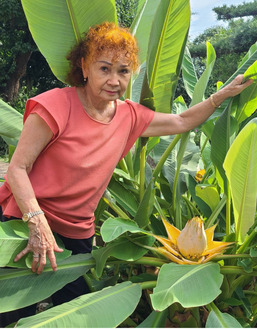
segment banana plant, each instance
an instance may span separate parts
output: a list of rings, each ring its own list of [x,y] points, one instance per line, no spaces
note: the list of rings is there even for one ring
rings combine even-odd
[[[248,325],[254,325],[256,320],[256,302],[253,297],[256,293],[251,281],[257,273],[256,254],[256,230],[254,218],[254,206],[248,207],[246,193],[251,195],[251,200],[256,200],[255,180],[256,168],[256,121],[252,120],[242,129],[225,155],[225,173],[228,178],[236,211],[235,219],[238,237],[245,241],[241,246],[237,247],[236,254],[226,254],[216,257],[213,262],[192,265],[176,264],[157,252],[159,245],[156,236],[166,236],[164,224],[166,219],[173,220],[175,214],[186,220],[190,214],[201,214],[201,210],[209,206],[212,214],[206,223],[211,224],[221,213],[224,201],[212,204],[198,192],[205,186],[197,183],[186,159],[189,154],[195,153],[192,141],[186,136],[177,136],[167,141],[163,149],[163,139],[151,138],[144,146],[136,145],[135,153],[120,163],[114,174],[107,191],[97,209],[98,225],[104,217],[104,223],[98,228],[105,243],[104,247],[95,248],[91,255],[82,255],[70,256],[66,254],[59,260],[57,273],[53,273],[49,265],[41,276],[37,276],[29,270],[31,263],[29,259],[20,261],[18,265],[12,262],[14,251],[27,241],[27,234],[17,227],[17,223],[3,223],[0,227],[0,241],[5,249],[5,259],[1,266],[12,267],[0,269],[1,303],[0,309],[6,311],[16,309],[39,301],[47,297],[64,285],[80,275],[84,275],[91,288],[92,293],[29,318],[20,320],[16,327],[57,327],[82,326],[97,327],[106,326],[115,327],[125,322],[134,328],[137,324],[129,317],[136,308],[144,290],[144,295],[147,295],[147,289],[154,289],[150,299],[153,310],[141,325],[157,326],[172,314],[178,314],[177,303],[183,310],[192,308],[190,316],[199,328],[201,324],[197,317],[198,307],[205,307],[210,311],[206,326],[213,327],[218,323],[224,327],[228,326],[240,327],[240,323],[234,318],[223,311],[233,302],[242,303],[249,317]],[[151,34],[147,61],[141,68],[142,73],[133,83],[142,86],[141,101],[153,109],[162,111],[164,104],[168,105],[163,111],[179,111],[187,109],[183,99],[172,100],[181,65],[189,94],[192,99],[191,105],[202,100],[215,60],[215,52],[211,45],[207,43],[207,68],[198,81],[188,51],[183,59],[188,29],[189,1],[174,1],[162,0],[156,10],[154,21],[158,21],[160,26],[154,25]],[[210,144],[214,116],[204,128],[205,134],[203,152]],[[138,275],[133,275],[132,266],[146,267],[154,267],[158,270],[149,276],[144,272]],[[114,286],[102,290],[105,274],[112,269]],[[119,270],[124,266],[131,268],[127,282],[120,283]],[[213,181],[216,191],[222,195],[223,191],[206,167],[205,182]],[[244,59],[242,66],[246,71],[257,51],[252,47],[249,56]],[[145,160],[145,156],[154,153],[158,161],[153,169]],[[142,5],[136,20],[143,19],[147,5],[154,4],[149,1]],[[81,12],[74,8],[65,17],[72,21]],[[180,198],[174,211],[172,200],[172,193]],[[165,57],[167,51],[171,56],[174,52],[176,59],[173,64]],[[177,170],[168,171],[176,162],[175,151],[179,156]],[[241,182],[236,179],[242,166],[245,167]],[[179,47],[175,49],[173,37],[180,36]],[[204,163],[213,168],[209,152]],[[247,221],[247,237],[243,221],[245,216],[252,216]],[[250,157],[240,153],[246,144]],[[75,1],[65,3],[64,8],[71,4],[83,4]],[[211,228],[205,231],[214,233],[217,223]],[[33,13],[27,13],[28,20],[33,21]],[[250,285],[249,292],[238,288]],[[218,233],[222,235],[222,226],[218,224]],[[241,111],[232,109],[230,113],[243,113]],[[171,236],[171,241],[177,241],[178,236]],[[252,111],[244,111],[244,119]],[[163,75],[163,70],[169,70],[169,75]],[[195,166],[200,162],[198,158],[193,161]],[[245,196],[239,205],[238,201],[243,194]],[[101,308],[102,318],[99,317],[98,308]],[[231,260],[237,260],[236,264],[231,265]],[[154,29],[160,38],[154,37]],[[141,168],[141,180],[137,179]],[[140,165],[139,156],[141,148],[141,161]],[[65,73],[65,64],[61,70]],[[166,159],[171,163],[166,166]],[[180,176],[183,169],[185,176]],[[17,286],[24,287],[17,291]],[[167,81],[171,76],[175,79]],[[36,13],[35,7],[30,6]],[[140,26],[140,21],[135,25]]]

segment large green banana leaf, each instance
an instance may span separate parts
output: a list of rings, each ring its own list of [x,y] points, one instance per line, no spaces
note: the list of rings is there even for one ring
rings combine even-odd
[[[132,24],[131,27],[132,34],[136,36],[140,50],[139,53],[139,57],[140,63],[144,63],[146,59],[147,49],[153,19],[156,11],[161,0],[145,0],[143,6],[141,3],[141,9],[138,13],[134,19]],[[142,0],[140,1],[143,2]]]
[[[22,0],[22,4],[32,36],[40,51],[46,59],[53,73],[59,80],[64,81],[68,70],[68,63],[66,59],[66,55],[74,44],[79,42],[83,33],[87,31],[89,27],[106,21],[112,21],[117,22],[115,4],[115,0],[66,0],[68,1],[58,0],[53,1],[51,0],[38,1],[30,0]]]
[[[190,23],[190,5],[188,0],[162,0],[157,10],[153,23],[151,31],[147,55],[147,68],[148,84],[150,89],[153,93],[153,98],[154,106],[156,111],[170,113],[170,106],[176,87],[179,75]]]
[[[231,77],[223,84],[222,88],[224,87],[232,81],[236,76],[240,74],[244,74],[247,69],[257,60],[257,41],[256,43],[252,45],[243,59],[238,66],[238,67],[237,71],[233,73]],[[217,115],[223,112],[223,111],[227,106],[230,100],[231,99],[228,99],[222,103],[220,109],[219,109],[214,112],[218,114]]]
[[[245,79],[250,78],[254,80],[254,83],[242,92],[240,95],[237,108],[236,118],[238,122],[239,123],[240,123],[247,118],[256,110],[257,106],[257,85],[256,81],[257,69],[257,61],[255,61],[246,71],[244,74]]]
[[[192,106],[204,100],[204,94],[210,77],[215,63],[216,58],[216,54],[214,49],[212,45],[208,42],[206,44],[207,57],[206,55],[206,68],[201,76],[195,85],[194,90],[192,97],[192,101],[190,105],[191,106]]]
[[[50,266],[45,267],[44,272],[40,275],[35,274],[29,269],[14,269],[0,268],[0,285],[1,289],[0,308],[1,312],[5,312],[21,308],[40,301],[52,295],[56,291],[60,289],[68,283],[73,281],[87,272],[90,268],[95,266],[95,261],[92,259],[91,254],[81,254],[77,255],[74,255],[58,263],[58,269],[55,273]]]
[[[238,242],[243,242],[246,234],[250,227],[253,225],[255,216],[256,208],[257,186],[257,117],[248,123],[242,130],[232,144],[228,152],[224,162],[224,166],[229,182],[231,190],[234,213],[236,232],[236,238]]]
[[[157,285],[152,294],[151,299],[154,310],[158,311],[162,311],[172,304],[176,302],[180,303],[183,307],[195,307],[208,304],[216,298],[221,293],[220,289],[223,279],[223,275],[220,274],[220,269],[218,264],[210,262],[205,264],[195,265],[180,265],[172,263],[163,265],[161,268],[158,276]]]
[[[133,284],[130,282],[125,282],[111,287],[108,287],[100,291],[84,295],[70,302],[63,304],[31,317],[22,319],[18,322],[17,327],[34,328],[106,328],[112,328],[116,327],[126,319],[135,309],[141,296],[141,288],[139,284]]]
[[[5,140],[7,144],[16,146],[23,126],[23,119],[22,115],[2,100],[0,98],[0,136]]]
[[[211,158],[216,168],[220,175],[220,178],[217,174],[217,178],[219,182],[220,186],[224,186],[225,193],[227,194],[227,179],[223,165],[228,149],[229,150],[231,142],[230,143],[232,131],[235,130],[235,126],[237,126],[230,114],[231,112],[231,101],[227,108],[223,112],[215,124],[212,135],[211,140]],[[221,177],[223,181],[220,182]],[[234,127],[234,129],[231,128]]]

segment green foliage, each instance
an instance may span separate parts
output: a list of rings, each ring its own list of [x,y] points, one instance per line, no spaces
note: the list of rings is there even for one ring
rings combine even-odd
[[[4,0],[0,2],[0,10],[1,14],[0,23],[0,34],[1,38],[0,49],[0,69],[1,73],[0,80],[0,94],[8,100],[12,100],[10,81],[14,80],[17,81],[25,73],[26,65],[32,51],[36,48],[33,40],[29,32],[27,24],[21,5],[20,1],[10,0]]]
[[[125,282],[113,287],[109,287],[97,292],[84,295],[70,302],[63,304],[52,309],[48,310],[41,314],[25,319],[19,321],[17,327],[20,328],[24,327],[57,328],[70,328],[74,327],[79,328],[111,328],[116,327],[126,319],[134,310],[139,301],[141,294],[141,289],[140,285],[131,284],[130,282]]]
[[[243,17],[248,16],[257,16],[257,10],[256,5],[257,7],[257,1],[253,0],[252,2],[248,3],[244,3],[236,6],[234,5],[229,6],[225,5],[224,5],[220,7],[214,7],[213,10],[217,15],[217,19],[220,20],[229,20],[233,18]]]
[[[136,14],[138,10],[138,6],[140,5],[140,0],[115,0],[116,7],[117,13],[117,17],[119,24],[125,27],[130,27]]]
[[[239,326],[237,318],[246,326],[255,326],[257,310],[254,278],[257,273],[256,251],[257,235],[255,211],[256,207],[256,121],[253,117],[254,109],[245,102],[255,104],[256,94],[252,92],[233,99],[232,107],[227,107],[229,100],[202,126],[202,131],[199,135],[200,147],[194,145],[194,133],[145,140],[136,143],[134,152],[128,154],[115,171],[109,187],[97,211],[98,220],[96,233],[103,236],[104,246],[96,246],[91,255],[75,255],[58,261],[58,271],[54,274],[49,265],[39,277],[28,270],[29,260],[22,260],[19,269],[1,268],[0,273],[1,295],[1,311],[14,309],[31,304],[49,296],[65,284],[84,274],[94,293],[26,319],[19,320],[18,326],[25,327],[37,326],[46,327],[90,326],[95,327],[107,326],[114,327],[125,323],[135,327],[139,324],[154,327],[164,323],[166,317],[175,325],[202,326]],[[138,79],[133,78],[131,90],[139,89],[136,98],[149,101],[162,111],[180,113],[188,108],[182,97],[178,97],[171,106],[180,72],[183,66],[183,79],[191,106],[204,99],[210,83],[216,57],[214,47],[208,41],[206,62],[199,71],[188,51],[183,59],[188,29],[189,1],[161,1],[157,9],[147,0],[153,24],[149,33],[151,41],[146,51],[148,61],[141,69]],[[195,215],[203,216],[207,227],[216,223],[215,241],[222,238],[235,242],[233,252],[218,256],[206,264],[188,265],[174,264],[155,251],[160,245],[154,238],[155,234],[167,236],[161,220],[166,219],[180,228]],[[21,224],[7,222],[1,225],[0,243],[6,252],[4,265],[10,265],[16,248],[26,241]],[[238,70],[221,87],[229,83],[235,74],[244,73],[256,59],[257,53],[255,43],[241,62]],[[138,9],[142,16],[136,14],[136,23],[131,26],[138,26],[137,34],[145,30],[142,24],[148,11],[141,10],[144,2],[140,0]],[[138,318],[131,315],[135,309],[140,310],[142,300],[147,304],[148,313]],[[169,86],[169,91],[163,90],[166,109],[159,106],[161,99],[159,89],[161,84]],[[13,126],[7,116],[2,116],[7,106],[4,102],[1,108],[0,122]],[[199,168],[207,170],[201,183],[197,183],[194,177]],[[210,312],[206,323],[198,318],[202,306]],[[180,36],[180,47],[175,47],[174,36]],[[0,128],[1,135],[9,131],[4,124]],[[237,216],[239,207],[247,218]],[[8,138],[18,139],[13,131]],[[148,41],[141,40],[141,45],[147,47]],[[170,66],[169,56],[176,58]],[[186,316],[186,321],[180,321],[180,315]],[[103,290],[105,284],[115,285]],[[228,308],[234,317],[225,313]],[[147,156],[151,161],[151,165],[145,161]],[[100,5],[99,10],[105,11],[105,7]],[[246,195],[245,191],[251,200],[249,205]],[[238,244],[237,237],[241,239],[242,245]],[[141,286],[145,293],[141,298]],[[153,293],[149,297],[149,290],[154,289]],[[121,284],[121,280],[132,280]],[[31,7],[37,15],[36,7]],[[231,197],[234,205],[231,210]]]
[[[184,308],[201,306],[208,304],[220,294],[220,287],[222,283],[223,277],[220,273],[219,265],[210,262],[202,265],[180,265],[172,263],[163,265],[160,271],[157,282],[156,288],[154,288],[151,298],[152,304],[155,310],[162,311],[175,302],[179,302]]]

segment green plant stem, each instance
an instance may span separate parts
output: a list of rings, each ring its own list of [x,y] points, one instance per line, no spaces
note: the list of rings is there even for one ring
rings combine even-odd
[[[126,156],[127,157],[125,157],[128,170],[131,177],[134,178],[134,171],[132,157],[131,149]]]
[[[103,197],[102,197],[104,201],[108,204],[108,206],[114,210],[118,215],[119,217],[127,219],[130,219],[125,212],[115,204],[109,201],[107,198]]]
[[[208,309],[214,312],[219,321],[222,325],[222,328],[228,328],[228,326],[227,326],[225,321],[224,323],[223,316],[222,318],[221,313],[217,307],[212,301],[208,306]]]
[[[182,219],[180,207],[180,199],[178,191],[178,182],[180,173],[180,169],[182,164],[183,158],[185,152],[189,137],[189,132],[187,132],[182,135],[179,149],[177,157],[177,165],[176,172],[173,184],[172,203],[173,213],[175,217],[175,225],[178,229],[182,230]]]
[[[154,200],[154,205],[156,208],[161,218],[167,220],[167,219],[157,199],[155,195]]]
[[[248,295],[257,296],[257,292],[255,291],[247,290],[243,290],[244,294]]]
[[[145,189],[145,173],[146,155],[146,145],[142,146],[140,154],[140,174],[139,191],[140,201],[142,201],[144,195]]]
[[[128,170],[127,165],[124,158],[123,159],[119,161],[119,165],[122,170],[127,173],[128,173]]]
[[[163,166],[166,160],[170,153],[176,145],[180,139],[181,137],[181,135],[179,134],[177,135],[176,135],[172,142],[169,145],[161,157],[155,168],[153,172],[153,177],[156,178],[157,178],[162,169]]]
[[[148,281],[139,283],[140,284],[142,289],[144,290],[145,289],[152,289],[156,287],[157,281]]]
[[[218,261],[226,259],[242,258],[250,258],[252,257],[248,254],[227,254],[223,255],[219,255],[213,258],[214,261]]]
[[[233,274],[240,275],[240,274],[248,276],[255,276],[257,275],[257,271],[255,271],[248,273],[244,271],[241,267],[237,266],[221,266],[220,271],[221,274]]]
[[[227,195],[226,210],[226,235],[228,236],[231,232],[231,192],[229,186],[228,187]]]
[[[195,215],[199,215],[200,217],[200,213],[193,203],[191,202],[190,201],[186,196],[182,195],[182,197],[190,209],[190,210],[192,217]]]
[[[169,260],[166,260],[154,257],[141,257],[140,259],[133,261],[128,261],[113,259],[114,260],[109,260],[105,263],[108,265],[115,264],[124,264],[125,261],[128,264],[133,264],[146,265],[156,267],[161,267],[161,266],[170,262]]]
[[[254,238],[257,234],[257,230],[255,228],[246,239],[242,245],[238,248],[237,253],[241,253],[245,251],[245,250],[249,245]]]
[[[226,202],[227,199],[225,193],[222,198],[214,210],[209,218],[206,222],[206,228],[207,228],[211,227],[216,219],[223,208],[225,206]]]

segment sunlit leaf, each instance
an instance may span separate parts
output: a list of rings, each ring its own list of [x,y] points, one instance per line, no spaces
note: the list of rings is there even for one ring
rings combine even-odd
[[[255,118],[246,125],[239,134],[231,146],[225,159],[224,166],[229,182],[231,190],[236,228],[236,240],[243,242],[246,234],[250,227],[253,225],[255,216],[256,208],[257,186],[257,118]]]
[[[109,218],[105,221],[101,227],[101,235],[103,239],[105,242],[109,242],[115,239],[121,235],[126,232],[137,233],[144,232],[144,231],[140,229],[135,221],[119,218],[115,217],[117,218]]]
[[[141,286],[130,282],[125,282],[111,287],[107,287],[100,291],[84,295],[75,299],[72,301],[55,307],[31,317],[19,320],[17,327],[20,328],[24,327],[27,328],[35,327],[46,328],[112,328],[116,327],[128,317],[133,312],[137,305],[141,296]]]
[[[149,251],[142,246],[144,245],[151,246],[155,240],[152,236],[138,236],[133,236],[128,239],[125,237],[121,237],[116,240],[111,242],[106,246],[92,251],[92,254],[96,261],[96,273],[98,277],[100,277],[105,266],[107,259],[111,256],[115,257],[115,258],[127,261],[131,261],[136,260],[145,255]]]
[[[228,314],[227,313],[223,313],[218,310],[215,311],[217,312],[211,311],[207,319],[206,326],[204,327],[209,328],[242,328],[242,326],[240,324],[235,318]]]
[[[87,272],[91,267],[95,266],[95,262],[92,258],[91,254],[80,254],[78,255],[74,255],[58,264],[58,270],[54,273],[51,267],[46,266],[42,274],[38,275],[29,269],[12,269],[4,268],[0,269],[0,281],[1,291],[0,306],[1,312],[5,312],[21,308],[40,301],[48,297],[68,283],[75,280],[79,277]]]
[[[190,22],[190,6],[188,0],[176,0],[172,1],[168,0],[162,0],[158,8],[153,22],[147,56],[147,72],[149,88],[153,93],[154,106],[157,111],[170,113],[170,106],[177,83],[179,75]]]
[[[212,211],[215,209],[218,204],[220,200],[219,194],[216,187],[214,186],[210,186],[202,184],[198,184],[195,188],[196,192],[196,196],[200,197],[211,209]]]
[[[23,118],[22,115],[9,105],[2,100],[0,98],[0,136],[5,140],[7,144],[10,144],[16,146],[20,136],[21,131],[23,126],[22,122]]]
[[[107,21],[112,21],[117,22],[115,4],[115,0],[104,0],[100,1],[82,0],[55,1],[49,0],[40,1],[28,0],[22,0],[22,4],[32,36],[40,51],[46,59],[55,76],[61,81],[65,81],[68,70],[68,62],[65,57],[72,47],[81,40],[82,33],[87,32],[89,27]]]
[[[216,298],[221,292],[220,287],[224,278],[220,273],[219,265],[214,263],[209,262],[209,263],[197,265],[180,265],[172,263],[163,265],[160,270],[156,288],[155,287],[151,296],[152,303],[154,310],[161,311],[176,302],[180,303],[184,308],[192,307],[196,307],[208,304]]]

